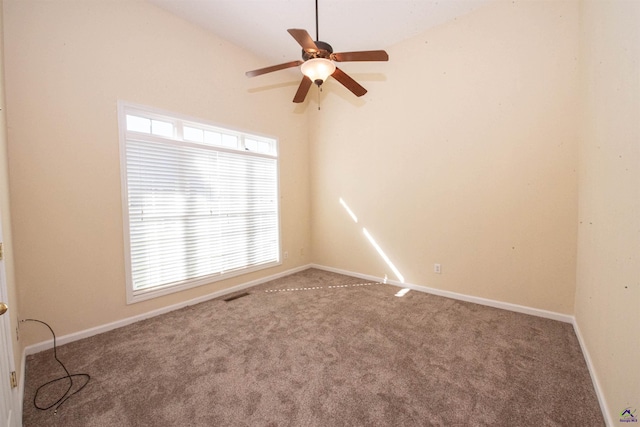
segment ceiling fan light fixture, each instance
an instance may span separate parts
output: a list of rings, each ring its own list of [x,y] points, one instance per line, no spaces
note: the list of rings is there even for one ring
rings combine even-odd
[[[312,82],[319,86],[331,75],[333,74],[336,69],[335,64],[331,60],[324,58],[314,58],[308,60],[301,65],[301,70],[304,75],[310,78]]]
[[[315,0],[316,6],[316,40],[314,41],[306,30],[293,28],[286,30],[302,48],[302,60],[293,61],[246,72],[247,77],[252,77],[280,70],[301,66],[301,71],[304,75],[293,99],[293,103],[302,103],[314,82],[320,89],[325,80],[330,76],[356,96],[360,97],[367,93],[367,90],[334,64],[334,61],[339,63],[351,61],[388,61],[388,54],[383,50],[346,52],[334,53],[332,47],[328,43],[319,41],[318,28],[318,0]]]

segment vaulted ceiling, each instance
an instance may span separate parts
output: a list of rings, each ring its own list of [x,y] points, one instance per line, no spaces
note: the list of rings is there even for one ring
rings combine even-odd
[[[147,0],[168,11],[200,26],[231,42],[265,58],[265,65],[299,59],[299,46],[286,31],[289,27],[306,29],[312,37],[316,40],[315,13],[315,0]],[[319,20],[319,39],[331,44],[335,51],[346,51],[384,49],[398,42],[416,35],[428,29],[468,13],[489,2],[491,0],[318,0]]]

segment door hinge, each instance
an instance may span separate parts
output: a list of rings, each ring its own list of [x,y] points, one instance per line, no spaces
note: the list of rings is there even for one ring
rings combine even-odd
[[[11,388],[15,388],[18,386],[17,381],[17,376],[15,371],[12,371],[10,375],[10,382]]]
[[[3,244],[4,243],[0,242],[0,260],[3,260]]]

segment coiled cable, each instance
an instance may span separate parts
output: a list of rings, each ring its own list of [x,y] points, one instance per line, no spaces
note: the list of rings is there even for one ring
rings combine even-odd
[[[24,319],[20,322],[24,322],[28,321],[40,323],[46,326],[52,334],[53,338],[53,350],[55,359],[65,371],[66,375],[55,379],[43,384],[37,389],[33,399],[34,406],[40,410],[48,410],[55,407],[54,412],[57,416],[57,412],[61,405],[65,403],[68,399],[83,389],[88,383],[90,379],[90,375],[82,373],[80,374],[71,374],[62,362],[57,356],[57,351],[56,336],[51,326],[41,320],[33,319]],[[69,386],[66,391],[58,400],[47,406],[40,406],[37,402],[38,395],[43,388],[50,385],[67,379],[69,380]],[[75,391],[71,393],[74,383],[72,378],[81,377],[85,379],[85,382]]]

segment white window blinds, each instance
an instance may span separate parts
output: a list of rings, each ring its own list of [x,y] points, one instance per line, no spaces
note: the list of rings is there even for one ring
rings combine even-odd
[[[203,138],[191,137],[188,141],[181,138],[185,127],[181,121],[171,117],[145,116],[143,111],[124,114],[127,124],[124,141],[125,217],[128,227],[128,278],[132,300],[147,299],[141,296],[167,293],[167,289],[176,290],[279,264],[278,168],[275,140],[247,135],[228,130],[188,123],[189,135],[197,135],[199,130]],[[252,147],[262,146],[262,151],[252,150],[244,145],[245,140],[250,141]],[[162,131],[154,132],[155,123],[161,123]],[[141,119],[148,119],[150,126],[141,125]],[[167,122],[175,128],[167,131]],[[235,147],[229,143],[236,140]],[[216,137],[204,138],[208,134]]]

